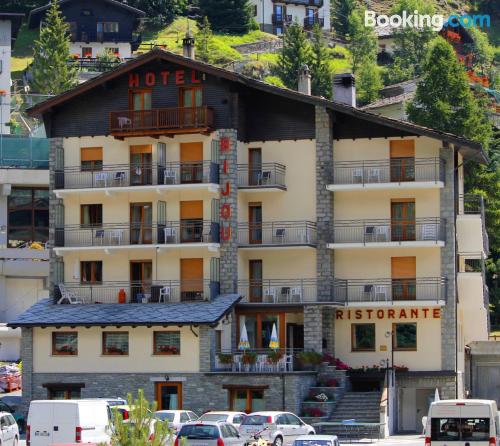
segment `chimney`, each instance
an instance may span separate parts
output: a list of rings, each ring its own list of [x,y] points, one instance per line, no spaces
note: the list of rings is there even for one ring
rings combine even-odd
[[[185,36],[182,41],[183,43],[183,56],[187,58],[189,58],[193,60],[195,59],[195,40],[190,31],[188,29]]]
[[[343,73],[334,75],[333,82],[333,101],[351,106],[356,108],[356,98],[355,77],[350,73]]]
[[[298,90],[299,92],[307,95],[311,95],[311,77],[310,72],[308,66],[304,63],[299,70],[298,77]]]

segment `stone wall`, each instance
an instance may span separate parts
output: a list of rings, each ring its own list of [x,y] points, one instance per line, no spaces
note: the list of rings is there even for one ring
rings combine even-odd
[[[322,352],[323,326],[323,315],[321,306],[304,306],[304,350]]]
[[[21,328],[21,357],[23,366],[22,381],[22,409],[27,412],[32,396],[33,383],[32,379],[33,363],[33,328]]]
[[[407,376],[402,376],[397,373],[396,376],[396,384],[398,389],[405,388],[432,389],[438,388],[441,399],[454,399],[456,391],[456,379],[454,375],[449,375]]]

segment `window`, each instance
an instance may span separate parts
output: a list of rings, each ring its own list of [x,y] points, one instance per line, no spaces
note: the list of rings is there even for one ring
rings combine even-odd
[[[13,188],[8,198],[8,246],[14,248],[27,243],[34,242],[44,245],[48,240],[49,218],[49,193],[48,189],[22,188]]]
[[[91,58],[92,56],[92,47],[82,47],[81,56],[83,58]]]
[[[129,109],[136,111],[146,110],[150,110],[152,106],[152,91],[148,89],[144,89],[140,90],[129,90]]]
[[[162,332],[154,331],[154,355],[180,355],[180,332],[168,332],[166,331]]]
[[[250,413],[264,410],[264,389],[250,388],[229,388],[230,410]],[[248,418],[242,421],[245,424],[252,424],[247,422]]]
[[[115,33],[119,32],[119,23],[117,22],[97,22],[97,33]]]
[[[98,171],[102,170],[103,164],[102,147],[85,147],[81,149],[81,171],[93,171],[98,170]]]
[[[352,351],[375,351],[375,324],[351,324]]]
[[[100,226],[102,223],[102,204],[87,204],[85,205],[81,205],[81,224],[87,226]]]
[[[257,5],[252,5],[253,7],[253,15],[255,18],[258,14]]]
[[[128,332],[103,332],[103,342],[102,355],[128,355],[129,351],[129,337]]]
[[[81,15],[84,16],[92,16],[93,14],[92,10],[86,8],[81,10]]]
[[[47,385],[43,386],[48,388],[48,399],[53,400],[60,400],[77,399],[81,398],[81,386],[66,385],[60,384],[62,385]]]
[[[89,284],[102,283],[102,261],[80,261],[80,278],[81,276],[80,282],[83,284]]]
[[[394,350],[407,351],[415,351],[417,348],[417,323],[397,323],[393,325],[393,346]]]
[[[52,332],[52,355],[57,356],[76,356],[78,353],[78,346],[77,342],[78,338],[77,332]]]
[[[185,413],[181,413],[180,417],[180,421],[181,423],[185,423],[190,421],[188,415]]]
[[[431,441],[467,441],[471,440],[476,441],[488,441],[490,429],[490,418],[431,418]]]

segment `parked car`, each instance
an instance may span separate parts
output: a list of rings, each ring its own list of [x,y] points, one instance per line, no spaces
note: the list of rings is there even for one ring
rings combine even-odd
[[[258,432],[262,431],[262,438],[274,446],[292,445],[293,441],[298,437],[302,435],[313,435],[316,433],[313,427],[305,423],[298,417],[292,413],[286,412],[265,411],[261,412],[255,412],[247,415],[241,424],[239,430],[241,437],[247,442],[252,441],[254,435]]]
[[[26,446],[47,446],[57,443],[109,443],[111,438],[111,429],[110,424],[112,415],[111,410],[107,403],[102,400],[35,400],[30,403],[27,422],[26,437]]]
[[[20,436],[18,426],[14,418],[10,413],[6,412],[0,412],[0,441],[2,446],[18,446]]]
[[[337,435],[304,435],[296,438],[293,443],[293,446],[339,446],[339,441]]]
[[[15,396],[6,396],[0,399],[0,412],[7,412],[11,414],[14,418],[18,426],[20,432],[23,433],[25,428],[25,417],[23,413],[19,408],[19,407],[22,402],[21,397]]]
[[[244,446],[245,442],[241,437],[237,429],[230,423],[215,421],[209,421],[201,422],[198,421],[185,424],[180,430],[174,442],[174,446],[180,446],[182,438],[185,440],[185,446]]]
[[[218,421],[230,423],[238,429],[242,421],[246,416],[246,414],[242,412],[228,411],[210,411],[201,415],[198,421]]]
[[[154,412],[154,416],[162,421],[168,421],[169,427],[173,428],[176,434],[185,424],[189,422],[198,420],[198,416],[194,412],[186,410],[163,410]]]

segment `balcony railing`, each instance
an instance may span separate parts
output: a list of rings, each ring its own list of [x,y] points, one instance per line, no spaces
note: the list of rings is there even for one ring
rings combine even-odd
[[[396,242],[410,242],[414,241],[423,242],[445,242],[445,220],[438,218],[421,218],[413,221],[373,220],[349,220],[335,221],[333,228],[333,238],[332,243],[363,243],[361,244]]]
[[[49,146],[48,139],[42,138],[25,137],[10,135],[4,135],[0,134],[0,168],[31,169],[49,169]]]
[[[407,159],[400,158],[398,159],[366,161],[343,161],[334,163],[333,180],[333,184],[338,185],[358,185],[392,183],[423,182],[445,182],[445,165],[444,160],[437,158]]]
[[[56,285],[54,292],[54,303],[69,303],[63,298],[71,296],[77,303],[88,304],[145,303],[155,303],[160,304],[180,302],[210,300],[216,297],[219,292],[219,283],[204,279],[194,280],[170,280],[119,282],[84,283],[72,282],[66,283],[62,286]]]
[[[292,304],[297,304],[316,301],[317,292],[316,279],[267,279],[255,280],[242,280],[238,281],[238,294],[244,296],[241,303]]]
[[[140,43],[141,39],[141,35],[137,33],[125,32],[108,32],[86,31],[75,31],[70,34],[70,38],[72,42],[123,42]]]
[[[74,67],[81,71],[103,72],[110,71],[131,58],[123,59],[118,58],[118,56],[116,60],[103,60],[99,58],[93,57],[77,57],[79,58],[74,58],[67,61],[67,65]]]
[[[333,282],[333,294],[335,302],[356,303],[391,303],[399,301],[446,301],[446,279],[443,277],[425,277],[427,278],[381,279],[335,279]]]
[[[84,247],[100,247],[142,245],[163,245],[189,243],[219,243],[219,224],[215,222],[199,220],[183,220],[179,222],[154,223],[150,225],[138,223],[112,223],[96,225],[70,225],[55,228],[55,247],[69,247],[73,248]]]
[[[459,196],[458,205],[458,211],[459,215],[480,215],[482,220],[482,227],[483,249],[485,253],[489,253],[489,237],[486,228],[485,211],[485,207],[484,200],[483,196],[476,194],[465,194]]]
[[[199,162],[182,162],[159,164],[127,164],[105,165],[99,170],[84,170],[80,167],[70,167],[55,171],[55,189],[106,188],[113,188],[154,185],[175,185],[208,183],[219,184],[219,164],[209,161],[201,161]]]
[[[284,165],[277,163],[265,163],[259,166],[255,166],[244,164],[240,164],[237,166],[238,178],[238,188],[270,188],[272,187],[284,189],[286,188],[285,178],[286,172],[286,168]]]
[[[305,17],[304,20],[304,28],[309,29],[310,29],[316,24],[317,24],[321,27],[324,27],[324,18],[316,17]]]
[[[277,221],[275,222],[251,223],[240,223],[238,226],[238,242],[240,246],[246,246],[250,247],[259,246],[314,246],[316,243],[316,223],[307,221]]]
[[[292,15],[278,14],[272,14],[272,23],[275,25],[279,25],[288,24],[292,22]]]
[[[138,134],[136,133],[146,134],[151,131],[156,134],[164,133],[175,133],[176,129],[182,133],[182,130],[193,130],[198,129],[206,131],[213,127],[214,119],[213,109],[204,106],[203,107],[181,108],[183,107],[142,110],[132,110],[116,111],[110,112],[110,122],[109,124],[110,132],[114,134],[125,135],[128,133]]]
[[[303,6],[317,7],[320,8],[323,6],[324,2],[323,0],[273,0],[273,2],[291,4]]]
[[[224,372],[245,373],[276,373],[291,372],[301,370],[300,362],[296,356],[303,350],[299,349],[292,349],[286,348],[275,351],[268,349],[249,349],[244,352],[240,350],[223,350],[212,353],[214,356],[213,362],[214,366],[214,371]]]

